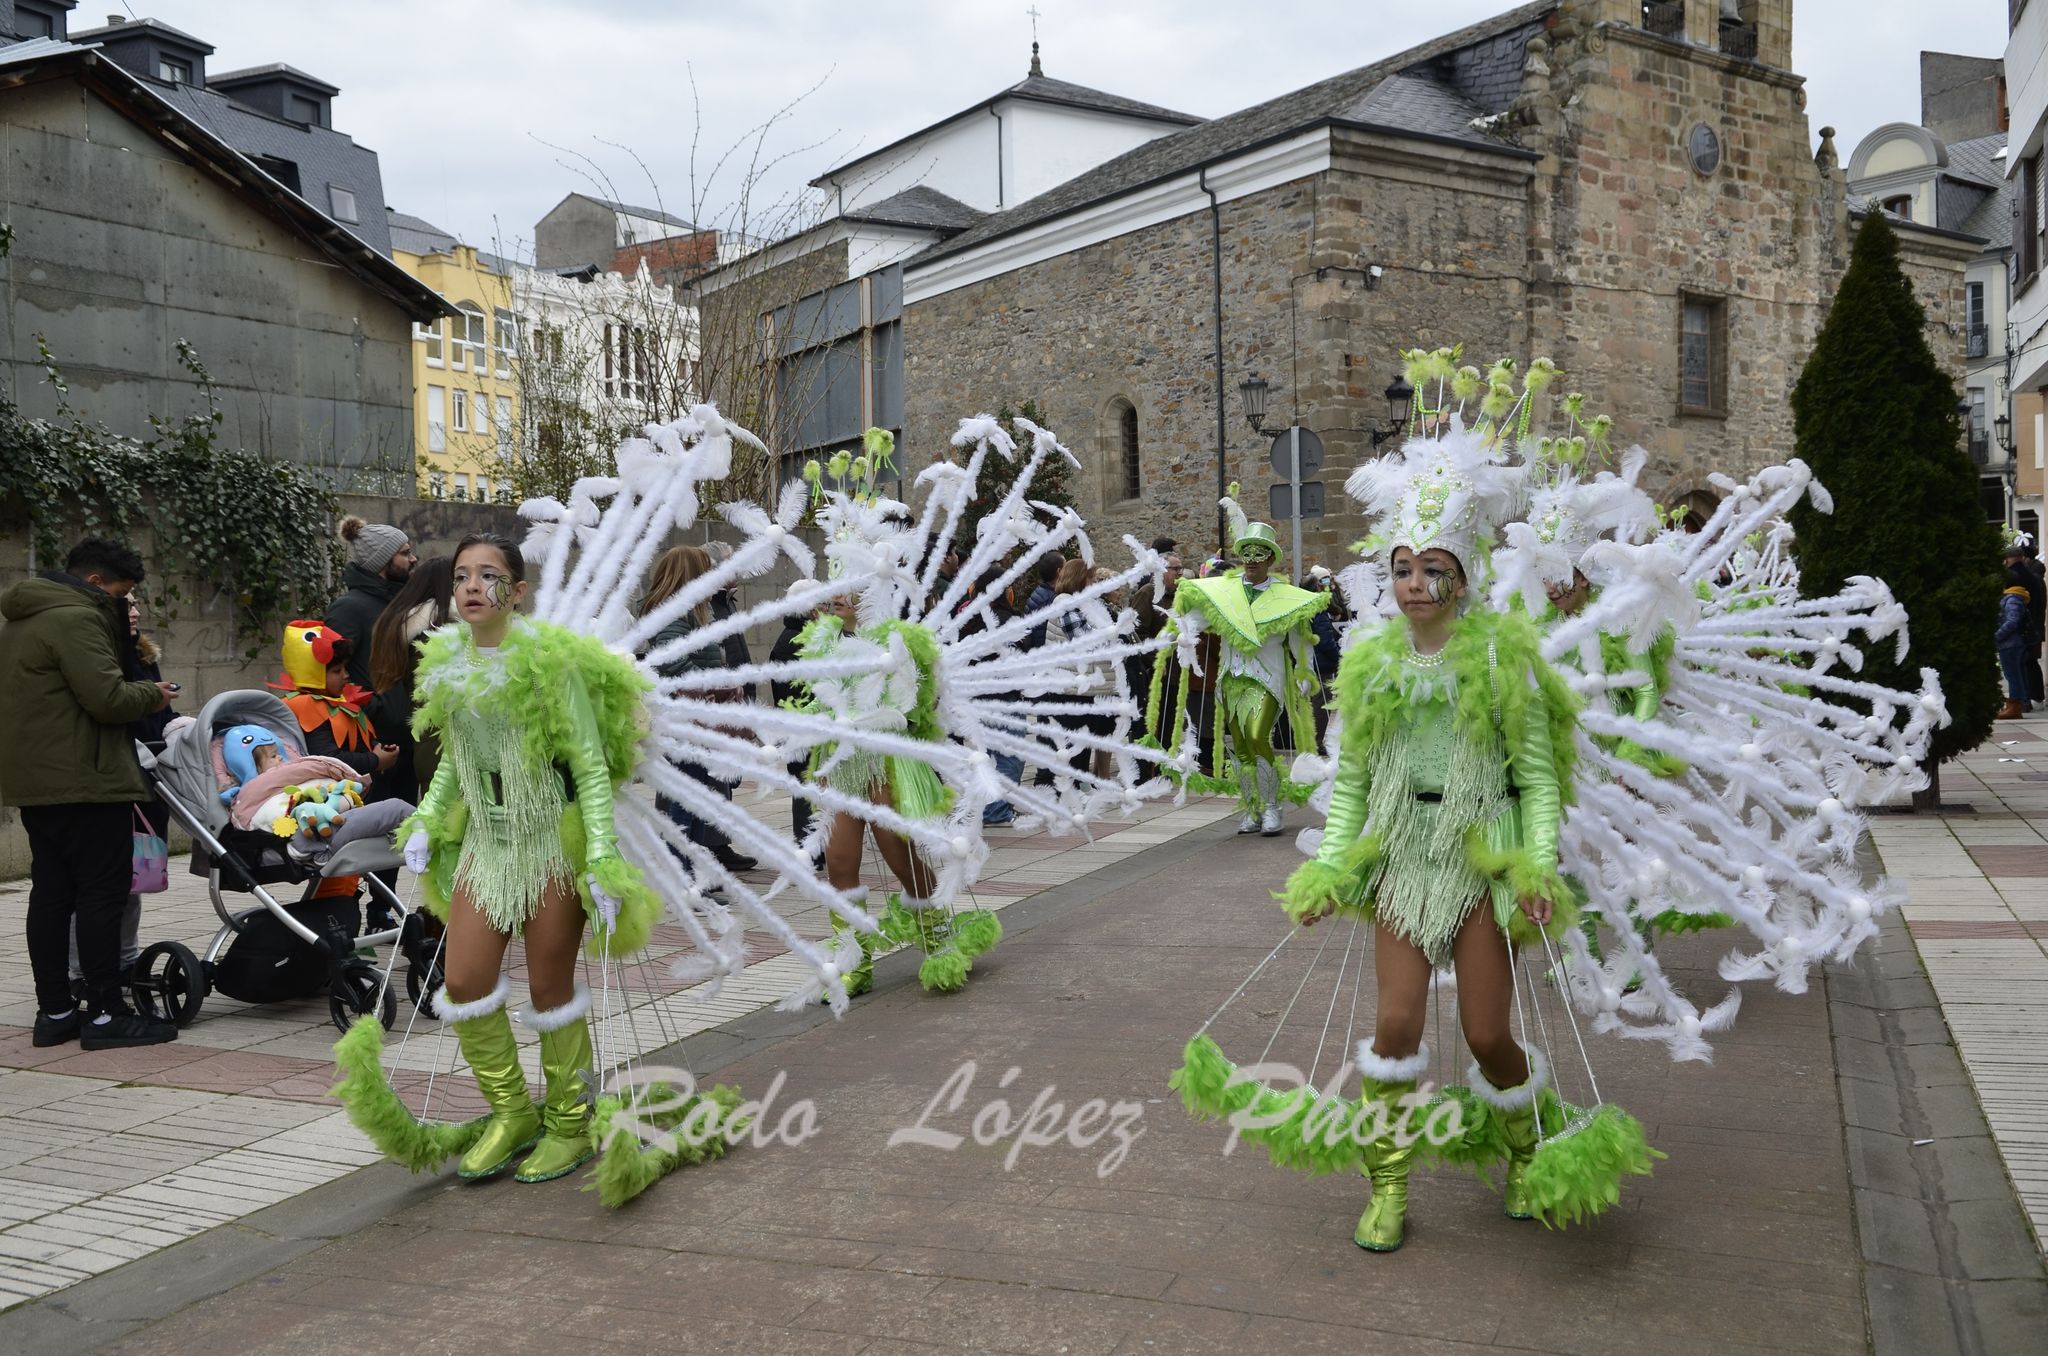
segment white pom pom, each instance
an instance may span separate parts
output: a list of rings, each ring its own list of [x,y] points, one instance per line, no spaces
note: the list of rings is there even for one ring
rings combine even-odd
[[[1841,801],[1833,797],[1823,798],[1818,804],[1817,810],[1823,820],[1832,822],[1842,814],[1844,807]]]
[[[1697,1016],[1690,1014],[1686,1014],[1679,1020],[1678,1025],[1680,1032],[1689,1039],[1697,1039],[1701,1033],[1701,1024]]]
[[[1743,869],[1742,878],[1745,885],[1751,888],[1758,888],[1764,883],[1765,873],[1762,867],[1755,864],[1751,864]]]
[[[969,856],[971,849],[971,842],[964,834],[952,838],[949,844],[949,849],[953,857],[958,860],[964,860]]]
[[[1612,985],[1602,986],[1599,995],[1600,1006],[1603,1010],[1610,1013],[1617,1010],[1620,1002],[1620,994]]]
[[[1847,906],[1847,913],[1852,922],[1860,924],[1868,921],[1872,912],[1872,907],[1868,898],[1858,894],[1850,900]]]
[[[1653,882],[1662,882],[1668,877],[1669,867],[1663,859],[1658,857],[1652,857],[1646,865],[1644,874]]]
[[[761,534],[763,538],[772,541],[778,541],[787,534],[785,530],[780,524],[771,521]]]
[[[1939,712],[1942,708],[1942,700],[1937,694],[1929,693],[1919,699],[1920,706],[1925,710],[1931,713]]]
[[[1738,747],[1738,755],[1744,762],[1755,762],[1761,757],[1761,749],[1755,742],[1746,742]]]
[[[828,983],[840,977],[840,971],[836,962],[828,961],[821,967],[821,975]]]
[[[1917,761],[1910,756],[1902,754],[1895,759],[1895,766],[1902,771],[1909,771],[1917,767]]]

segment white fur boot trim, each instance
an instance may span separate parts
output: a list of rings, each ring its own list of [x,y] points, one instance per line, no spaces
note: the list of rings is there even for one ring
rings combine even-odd
[[[1476,1060],[1468,1068],[1468,1084],[1476,1096],[1499,1110],[1510,1111],[1532,1108],[1537,1092],[1549,1084],[1549,1072],[1546,1060],[1540,1052],[1522,1046],[1529,1065],[1529,1077],[1523,1084],[1507,1089],[1498,1089],[1488,1080]]]
[[[535,1009],[521,1015],[521,1023],[532,1029],[544,1033],[563,1028],[587,1016],[591,1005],[591,995],[586,985],[578,983],[569,1003],[553,1009]]]
[[[472,1020],[490,1015],[504,1005],[509,993],[509,976],[501,974],[495,988],[485,996],[467,1003],[457,1002],[450,998],[445,985],[432,994],[431,1004],[439,1020],[449,1022]]]
[[[1430,1069],[1431,1053],[1426,1042],[1421,1043],[1416,1053],[1408,1057],[1390,1058],[1376,1054],[1369,1038],[1359,1042],[1357,1049],[1357,1063],[1361,1076],[1385,1083],[1419,1080]]]

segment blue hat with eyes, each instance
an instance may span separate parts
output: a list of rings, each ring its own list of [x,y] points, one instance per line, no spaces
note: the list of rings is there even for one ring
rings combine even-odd
[[[223,737],[223,762],[236,784],[220,793],[223,803],[232,801],[241,787],[257,775],[255,749],[265,746],[281,749],[280,740],[269,730],[259,725],[245,724],[229,728]]]

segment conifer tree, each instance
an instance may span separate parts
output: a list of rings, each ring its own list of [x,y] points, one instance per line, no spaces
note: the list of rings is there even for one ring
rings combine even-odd
[[[1957,389],[1925,340],[1925,314],[1900,264],[1898,238],[1879,212],[1872,211],[1855,237],[1849,266],[1792,396],[1797,453],[1834,497],[1832,515],[1803,504],[1792,516],[1803,589],[1811,596],[1834,592],[1852,575],[1884,579],[1909,614],[1911,647],[1902,663],[1894,663],[1890,642],[1866,647],[1864,678],[1911,691],[1923,666],[1938,671],[1953,722],[1933,735],[1929,789],[1915,798],[1916,809],[1939,805],[1938,763],[1979,744],[1991,731],[1999,694],[1992,644],[2000,587],[1999,536],[1980,504],[1977,473],[1962,445]]]

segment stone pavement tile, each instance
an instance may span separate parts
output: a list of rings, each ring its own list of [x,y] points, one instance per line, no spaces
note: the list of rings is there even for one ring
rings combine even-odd
[[[225,1093],[256,1093],[285,1078],[324,1069],[331,1072],[332,1063],[240,1050],[216,1051],[153,1076],[148,1080],[155,1084]]]
[[[87,1052],[76,1046],[49,1047],[69,1052],[63,1057],[37,1066],[43,1072],[68,1074],[120,1083],[154,1082],[156,1075],[219,1053],[215,1049],[181,1040],[154,1046],[119,1048]]]
[[[1040,1290],[969,1280],[951,1280],[907,1303],[887,1295],[853,1295],[819,1302],[804,1312],[799,1325],[810,1330],[935,1343],[967,1343],[976,1349],[1023,1352],[1062,1351],[1075,1356],[1107,1356],[1131,1335],[1142,1332],[1163,1341],[1183,1343],[1248,1329],[1244,1314],[1055,1290]]]
[[[888,1248],[866,1264],[867,1269],[949,1279],[964,1279],[1025,1286],[1051,1286],[1059,1289],[1146,1299],[1159,1299],[1175,1278],[1174,1271],[1159,1268],[1122,1266],[1100,1260],[1069,1258],[1056,1253],[1024,1252],[995,1252],[933,1247]]]
[[[2038,1283],[2042,1276],[2042,1259],[2036,1243],[2008,1198],[1991,1200],[1949,1201],[1947,1215],[1954,1229],[1957,1254],[1963,1276],[1974,1281],[2033,1279]]]
[[[753,1356],[823,1356],[869,1350],[856,1339],[839,1339],[816,1332],[745,1321],[691,1316],[685,1319],[671,1313],[607,1304],[595,1300],[563,1309],[557,1326],[561,1332],[575,1334],[578,1340],[610,1348],[689,1356],[722,1356],[743,1352]]]
[[[1912,1356],[1960,1356],[1964,1349],[1957,1337],[1955,1320],[1951,1312],[1952,1287],[1940,1278],[1892,1266],[1872,1265],[1866,1271],[1870,1325],[1879,1336],[1879,1354],[1895,1352]],[[2025,1347],[1983,1349],[2023,1351]]]

